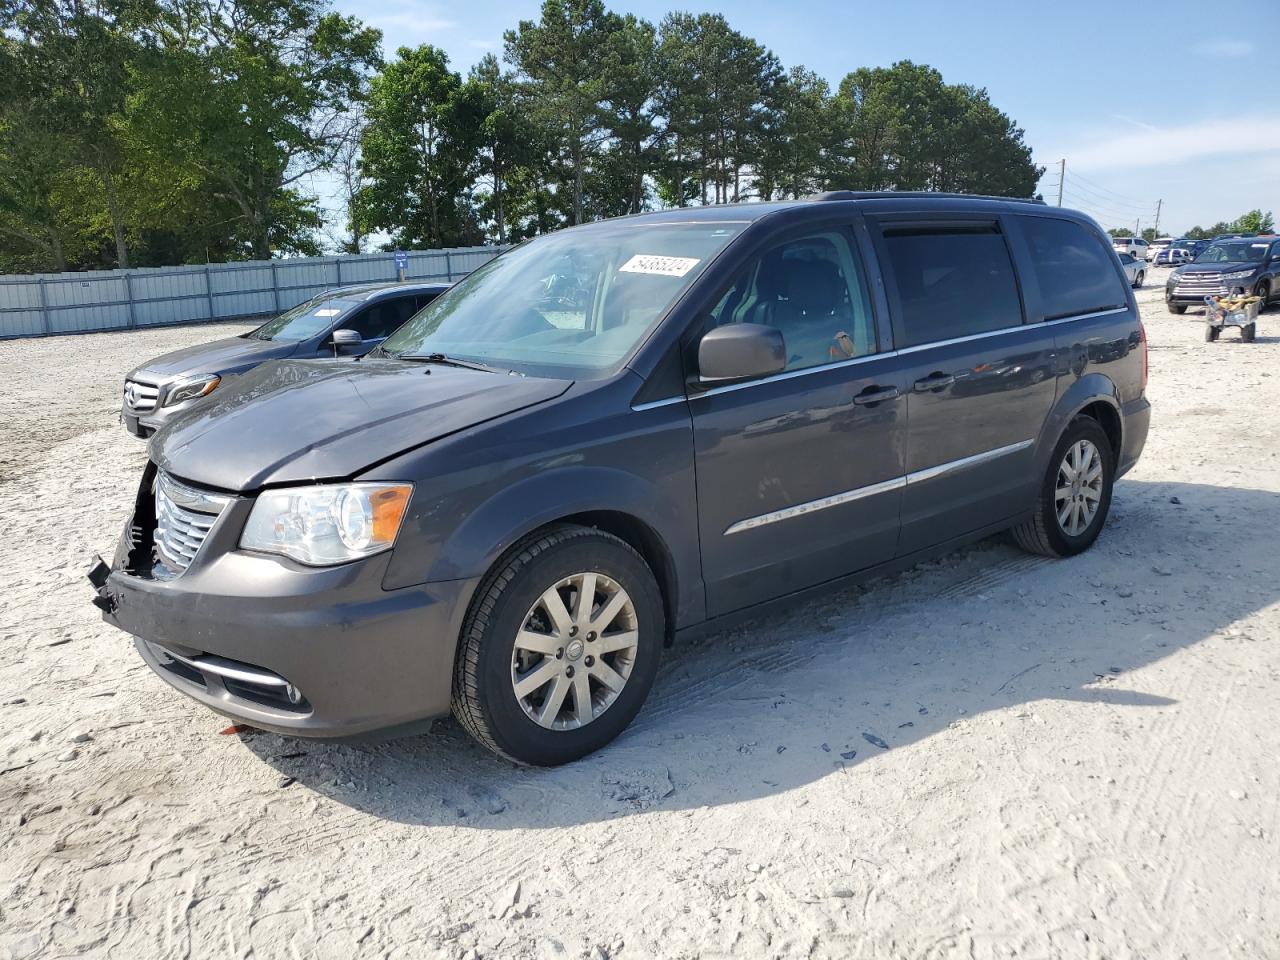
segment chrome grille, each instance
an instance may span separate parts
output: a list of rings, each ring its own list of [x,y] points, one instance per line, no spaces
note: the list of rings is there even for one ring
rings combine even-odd
[[[157,475],[154,491],[156,524],[154,539],[154,555],[153,576],[159,579],[170,579],[185,571],[196,556],[209,532],[231,499],[185,486],[162,473]]]
[[[1218,295],[1226,294],[1221,272],[1195,272],[1181,274],[1176,277],[1176,289],[1181,294]]]
[[[131,379],[126,379],[124,390],[124,402],[129,409],[138,412],[147,412],[153,410],[157,404],[160,387]]]

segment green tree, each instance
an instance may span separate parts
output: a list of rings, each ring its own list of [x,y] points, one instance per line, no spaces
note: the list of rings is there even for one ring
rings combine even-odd
[[[479,171],[475,157],[481,145],[481,127],[486,115],[483,91],[477,84],[464,85],[459,74],[449,69],[447,54],[431,45],[399,49],[396,58],[373,81],[368,107],[368,125],[363,134],[361,170],[367,181],[360,194],[360,210],[370,227],[390,230],[398,246],[447,246],[479,242],[469,193]]]
[[[839,90],[842,151],[847,159],[845,170],[852,186],[864,189],[933,190],[1030,197],[1043,170],[1033,163],[1021,129],[990,103],[987,91],[966,85],[947,85],[935,69],[903,60],[887,68],[862,68],[844,77]]]
[[[479,215],[493,224],[494,237],[499,244],[506,244],[509,238],[511,180],[520,170],[537,162],[541,153],[538,132],[520,98],[520,91],[513,77],[503,71],[496,57],[489,53],[473,67],[467,82],[472,89],[469,95],[475,97],[482,117],[479,134],[479,175],[489,188],[477,195]]]
[[[274,249],[301,253],[316,249],[315,233],[320,221],[314,198],[302,192],[314,174],[331,167],[339,151],[355,133],[350,107],[364,98],[370,72],[380,64],[380,32],[329,10],[323,0],[168,0],[161,41],[163,85],[150,85],[150,96],[137,110],[154,148],[170,150],[218,196],[234,207],[247,250],[254,258],[268,259]]]
[[[797,199],[825,189],[832,175],[833,158],[836,154],[835,109],[828,85],[824,79],[803,67],[794,67],[769,93],[760,155],[755,169],[756,189],[762,199]]]
[[[1269,233],[1274,231],[1274,220],[1271,211],[1265,213],[1260,209],[1254,209],[1243,214],[1234,221],[1231,227],[1231,232]]]
[[[539,21],[521,21],[516,29],[505,32],[506,57],[528,86],[534,119],[544,127],[556,147],[563,180],[571,193],[571,223],[584,222],[584,187],[588,170],[605,146],[608,136],[602,125],[602,105],[609,96],[609,78],[601,68],[611,59],[611,36],[621,28],[621,18],[605,9],[602,0],[544,0]]]

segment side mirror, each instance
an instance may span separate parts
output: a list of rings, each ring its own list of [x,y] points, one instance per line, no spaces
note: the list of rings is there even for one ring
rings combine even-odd
[[[698,343],[699,383],[711,385],[766,376],[781,372],[785,369],[787,356],[782,333],[774,327],[751,323],[736,323],[714,328],[706,333]]]
[[[363,338],[357,331],[350,329],[338,329],[333,331],[329,339],[334,350],[335,356],[344,348],[360,347],[363,343]]]

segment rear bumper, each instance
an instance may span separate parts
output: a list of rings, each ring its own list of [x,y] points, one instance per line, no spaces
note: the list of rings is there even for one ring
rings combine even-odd
[[[1117,476],[1123,476],[1136,464],[1145,446],[1149,430],[1151,411],[1150,403],[1144,395],[1122,406],[1123,427],[1122,434],[1122,446],[1117,467]]]
[[[306,737],[362,738],[409,731],[449,711],[456,640],[476,580],[458,580],[384,592],[381,585],[389,554],[332,568],[309,568],[268,557],[230,551],[169,581],[156,581],[113,570],[99,594],[110,600],[104,620],[133,635],[143,660],[169,685],[232,719],[275,732]]]

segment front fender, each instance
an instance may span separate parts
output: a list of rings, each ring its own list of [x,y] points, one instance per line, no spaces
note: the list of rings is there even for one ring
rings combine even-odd
[[[680,520],[680,510],[656,485],[623,470],[599,466],[570,466],[537,473],[501,490],[473,511],[453,532],[439,552],[427,578],[428,582],[477,576],[488,570],[501,554],[526,534],[565,517],[586,512],[611,511],[629,515],[651,527],[668,547],[675,541],[674,533]]]

